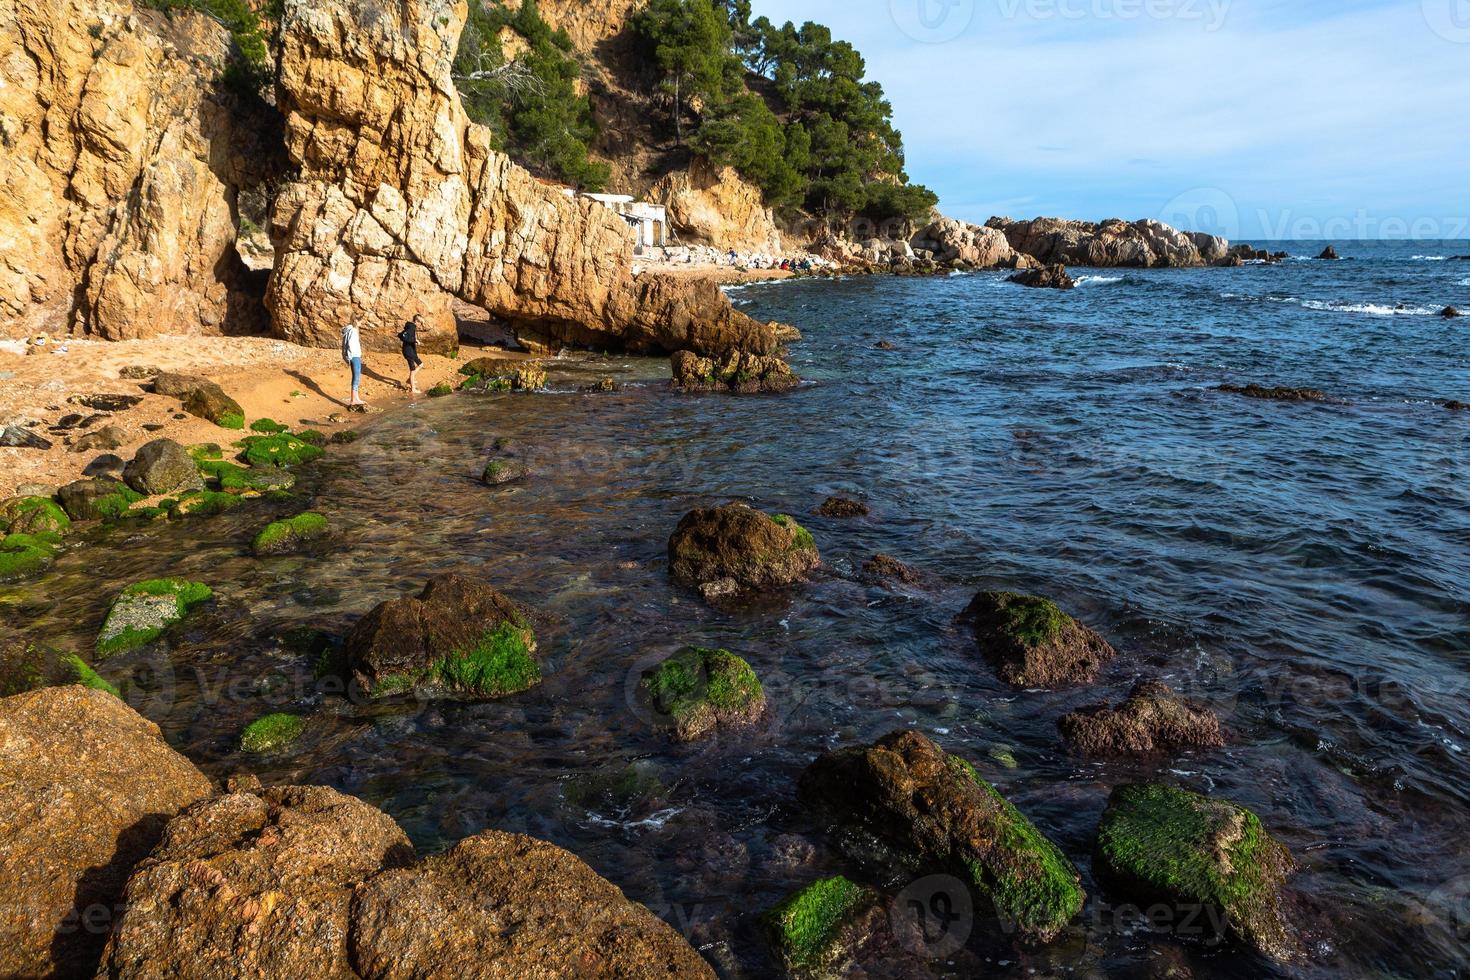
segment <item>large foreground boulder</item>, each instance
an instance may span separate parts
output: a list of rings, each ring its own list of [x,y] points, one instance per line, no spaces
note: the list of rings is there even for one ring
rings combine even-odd
[[[981,592],[962,615],[961,620],[973,626],[979,652],[994,664],[1000,677],[1008,683],[1020,688],[1047,688],[1092,681],[1102,664],[1115,657],[1115,651],[1100,635],[1073,619],[1048,599],[1005,592]]]
[[[417,597],[385,601],[361,620],[347,636],[342,654],[355,681],[371,696],[386,696],[413,692],[426,697],[462,697],[491,699],[524,691],[541,682],[540,666],[533,657],[536,647],[535,636],[524,612],[511,600],[487,585],[452,573],[432,579]]]
[[[698,590],[709,598],[784,588],[801,581],[820,565],[820,556],[811,534],[785,514],[772,517],[738,502],[719,507],[695,510],[683,518],[669,541],[670,570],[677,581]]]
[[[1274,960],[1293,960],[1301,948],[1283,914],[1281,887],[1296,866],[1288,850],[1266,832],[1256,814],[1236,804],[1161,785],[1125,785],[1114,790],[1099,829],[1097,852],[1099,874],[1120,894],[1145,905],[1173,905],[1180,913],[1174,921],[1183,922],[1190,912],[1188,921],[1207,930],[1217,926]]]
[[[1083,708],[1059,719],[1059,727],[1066,741],[1082,754],[1096,756],[1171,753],[1190,748],[1215,748],[1224,745],[1219,719],[1207,707],[1182,698],[1164,683],[1154,681],[1137,684],[1125,702],[1116,708],[1101,705]]]
[[[802,799],[844,830],[872,836],[923,864],[956,874],[972,884],[978,896],[989,901],[998,917],[1025,942],[1045,942],[1054,938],[1081,909],[1084,897],[1078,872],[1057,847],[960,757],[950,755],[921,733],[900,730],[867,747],[855,747],[827,753],[814,762],[800,778]]]
[[[0,699],[0,863],[0,976],[90,975],[105,942],[129,872],[159,841],[166,822],[180,810],[212,793],[210,781],[166,744],[157,728],[111,694],[70,685]]]

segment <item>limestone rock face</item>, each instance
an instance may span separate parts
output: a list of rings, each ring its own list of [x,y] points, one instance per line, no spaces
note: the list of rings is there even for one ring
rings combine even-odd
[[[940,218],[918,234],[910,243],[913,249],[931,251],[940,263],[960,262],[978,268],[990,268],[1016,266],[1019,257],[1003,232],[998,229],[970,224],[953,218]]]
[[[0,143],[4,144],[0,193],[0,334],[83,331],[109,339],[248,331],[264,322],[235,249],[237,188],[268,154],[244,151],[257,137],[240,127],[240,114],[215,82],[229,50],[228,32],[211,18],[182,12],[170,18],[119,0],[0,0]]]
[[[648,200],[666,205],[671,224],[682,240],[706,244],[722,249],[780,254],[782,247],[781,234],[759,188],[745,181],[731,167],[718,168],[697,157],[686,170],[668,174],[649,191]]]
[[[602,43],[615,37],[623,31],[632,15],[647,4],[647,0],[600,0],[590,3],[585,0],[540,0],[538,6],[541,16],[552,28],[566,31],[579,52],[592,52]]]
[[[271,222],[277,260],[267,299],[279,337],[307,345],[334,346],[349,321],[357,324],[368,349],[390,351],[405,315],[421,312],[420,347],[431,351],[455,344],[454,295],[485,308],[539,345],[597,346],[647,352],[692,349],[706,354],[744,348],[763,355],[775,349],[774,331],[735,311],[720,293],[650,276],[632,278],[633,234],[623,218],[595,201],[569,198],[491,149],[490,132],[467,121],[449,72],[467,10],[464,0],[411,0],[388,6],[361,0],[288,0],[283,21],[279,100],[286,117],[287,154],[300,175],[279,194]]]
[[[1042,263],[1100,267],[1188,267],[1209,265],[1224,259],[1229,252],[1229,243],[1224,239],[1199,233],[1179,231],[1158,221],[1142,220],[1130,223],[1115,218],[1099,223],[1050,218],[1016,221],[1006,218],[991,218],[986,227],[1002,231],[1014,250],[1032,256]]]
[[[45,689],[0,700],[0,838],[6,843],[0,850],[0,976],[89,975],[98,958],[129,872],[161,838],[165,823],[181,809],[211,794],[211,784],[193,765],[166,745],[157,728],[111,694],[78,686]]]

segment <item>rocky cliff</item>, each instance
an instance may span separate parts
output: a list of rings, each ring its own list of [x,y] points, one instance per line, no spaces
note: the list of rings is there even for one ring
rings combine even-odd
[[[0,0],[0,304],[0,335],[20,336],[32,332],[89,332],[109,339],[260,329],[264,314],[235,251],[237,188],[260,178],[257,169],[272,162],[269,127],[250,115],[216,82],[230,50],[228,34],[216,21],[182,13],[172,18],[116,0]]]
[[[778,254],[782,251],[782,236],[759,188],[743,180],[736,171],[729,167],[717,168],[702,159],[694,159],[688,169],[668,174],[654,185],[647,194],[648,200],[667,206],[670,223],[686,243],[707,244],[721,249]]]
[[[1179,231],[1157,221],[1143,220],[1130,223],[1115,219],[1097,223],[1050,218],[1021,221],[998,217],[987,222],[987,227],[1002,231],[1015,251],[1032,256],[1041,263],[1107,267],[1203,266],[1224,260],[1229,250],[1229,243],[1224,239],[1200,233]]]
[[[467,120],[451,80],[450,67],[467,11],[463,0],[408,0],[388,7],[368,0],[288,0],[283,21],[279,84],[288,153],[300,176],[279,195],[271,223],[277,256],[267,300],[279,336],[302,344],[335,344],[343,324],[356,322],[369,348],[390,349],[405,315],[424,313],[430,326],[419,335],[427,350],[452,345],[456,328],[450,304],[455,295],[511,322],[521,336],[541,345],[574,344],[651,352],[690,349],[709,354],[740,349],[763,355],[776,349],[773,330],[735,311],[718,291],[649,276],[632,278],[632,234],[621,216],[590,200],[569,198],[492,151],[489,132]]]

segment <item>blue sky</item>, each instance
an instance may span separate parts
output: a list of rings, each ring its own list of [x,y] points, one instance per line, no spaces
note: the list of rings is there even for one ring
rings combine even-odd
[[[979,223],[990,216],[1153,217],[1242,240],[1293,238],[1470,238],[1470,0],[785,0],[754,0],[755,11],[778,21],[820,21],[864,52],[871,76],[884,83],[905,136],[910,176],[939,192],[945,212]]]

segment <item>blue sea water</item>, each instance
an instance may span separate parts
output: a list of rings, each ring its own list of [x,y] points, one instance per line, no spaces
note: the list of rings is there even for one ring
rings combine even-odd
[[[915,727],[970,760],[1078,864],[1090,901],[1072,928],[1047,949],[1015,948],[993,922],[976,919],[965,947],[884,950],[864,965],[865,976],[1139,976],[1181,965],[1197,976],[1453,976],[1465,971],[1470,922],[1470,414],[1442,404],[1470,400],[1470,321],[1437,317],[1447,304],[1470,310],[1469,243],[1343,243],[1341,263],[1311,261],[1325,243],[1292,243],[1293,261],[1229,270],[1083,270],[1073,292],[1025,290],[990,272],[929,279],[812,280],[732,289],[741,309],[803,330],[791,361],[809,383],[787,396],[738,398],[670,393],[663,361],[574,357],[557,362],[550,394],[441,399],[379,420],[361,441],[302,474],[301,495],[338,528],[332,547],[319,557],[257,560],[244,551],[252,532],[288,505],[261,503],[210,521],[112,532],[107,547],[69,552],[49,575],[8,595],[9,628],[86,648],[117,588],[151,574],[186,574],[217,585],[222,598],[166,646],[101,668],[182,750],[219,777],[247,767],[270,781],[324,782],[384,807],[426,852],[491,826],[530,833],[567,847],[683,932],[725,977],[770,976],[759,914],[793,888],[829,873],[861,874],[795,799],[795,778],[820,751]],[[1245,951],[1161,935],[1095,878],[1090,857],[1098,820],[1114,785],[1155,778],[1250,805],[1299,861],[1288,902],[1310,952],[1300,964],[1274,967]],[[310,658],[282,638],[305,625],[338,639],[365,610],[448,569],[475,573],[541,611],[545,684],[496,704],[355,705],[319,687]],[[667,535],[692,506],[731,499],[794,515],[815,533],[829,572],[787,600],[716,611],[667,580]],[[1016,692],[1000,682],[953,618],[982,587],[1044,593],[1106,635],[1120,652],[1093,686],[1056,692]],[[648,723],[635,694],[643,668],[692,641],[743,654],[766,682],[772,716],[754,733],[679,747]],[[1231,736],[1226,749],[1148,761],[1079,760],[1060,743],[1056,719],[1082,705],[1120,701],[1138,679],[1161,679],[1216,709]],[[260,760],[238,752],[239,729],[267,709],[310,714],[308,734],[291,753]],[[475,480],[496,437],[516,439],[533,458],[532,480],[492,491]],[[895,592],[864,584],[855,572],[874,553],[894,555],[927,573],[926,584]],[[1327,402],[1257,402],[1216,389],[1249,382],[1321,388]],[[844,522],[815,515],[828,493],[863,497],[873,516]],[[577,383],[609,374],[624,382],[617,394],[581,395]],[[895,895],[914,885],[897,872],[870,882]]]

